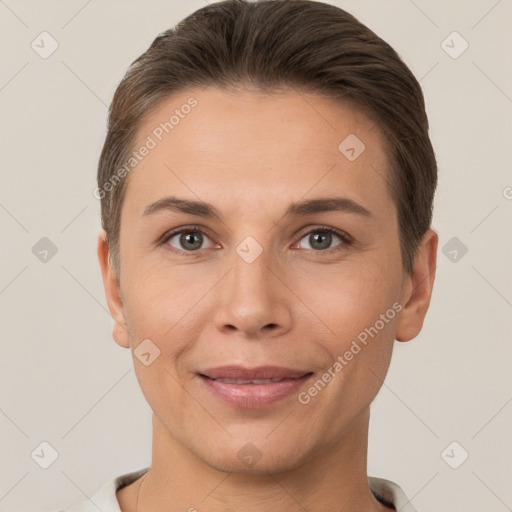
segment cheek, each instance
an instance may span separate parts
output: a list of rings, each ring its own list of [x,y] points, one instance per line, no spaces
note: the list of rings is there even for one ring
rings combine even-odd
[[[166,278],[157,272],[151,273],[142,268],[138,276],[145,276],[139,280],[134,273],[132,282],[126,286],[125,314],[129,324],[131,344],[136,375],[143,393],[148,403],[154,411],[168,410],[178,418],[180,411],[186,404],[180,401],[187,399],[179,384],[186,376],[182,374],[186,369],[189,353],[193,351],[194,341],[198,338],[201,327],[197,314],[200,310],[198,300],[207,290],[194,289],[177,279]],[[141,355],[150,352],[149,357]],[[173,400],[168,402],[170,396]]]
[[[186,374],[190,369],[192,356],[195,346],[195,341],[201,337],[201,332],[205,329],[204,321],[212,316],[205,312],[205,297],[212,286],[212,282],[186,278],[178,272],[165,275],[161,272],[142,269],[139,275],[145,276],[139,280],[135,277],[126,288],[125,314],[129,324],[131,346],[136,374],[143,392],[151,406],[156,406],[160,396],[181,396],[178,381],[184,381],[190,377]],[[158,355],[149,366],[145,366],[143,361],[138,357],[141,352],[146,352],[143,343]]]
[[[310,291],[306,303],[315,304],[315,311],[328,328],[319,348],[326,350],[333,364],[338,361],[337,367],[332,370],[338,377],[332,390],[334,394],[345,393],[349,397],[364,393],[368,401],[377,392],[388,369],[395,337],[396,321],[402,305],[398,302],[400,278],[388,268],[384,270],[381,265],[368,265],[357,270],[355,266],[350,271],[343,269],[330,277],[327,284],[321,289],[317,287],[314,294]]]
[[[347,405],[347,411],[352,411],[371,402],[380,388],[388,370],[395,338],[395,329],[397,317],[401,307],[391,286],[381,283],[381,288],[375,286],[379,279],[371,280],[371,274],[366,274],[367,280],[355,278],[345,280],[342,293],[333,290],[329,299],[324,301],[324,318],[331,331],[322,341],[322,349],[327,349],[331,363],[326,372],[337,375],[332,379],[326,398],[330,395],[332,400],[340,400]]]
[[[130,280],[123,289],[126,297],[125,306],[125,312],[135,334],[156,338],[175,338],[175,332],[182,329],[189,324],[191,318],[195,316],[196,306],[207,293],[213,284],[207,280],[202,280],[198,276],[190,275],[190,271],[184,272],[177,269],[165,272],[158,268],[140,268],[130,276]]]
[[[392,269],[384,269],[378,265],[354,265],[339,266],[336,272],[331,272],[327,275],[307,283],[300,293],[305,297],[304,302],[315,305],[315,312],[338,337],[345,338],[350,338],[355,336],[366,327],[370,327],[379,319],[381,314],[385,314],[400,297],[400,278]],[[395,317],[394,310],[390,312],[391,320]],[[385,323],[388,331],[390,323]]]

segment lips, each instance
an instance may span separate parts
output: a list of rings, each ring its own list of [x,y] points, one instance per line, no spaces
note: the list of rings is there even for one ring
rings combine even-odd
[[[209,393],[231,406],[238,408],[253,409],[268,407],[290,397],[301,389],[312,378],[313,372],[306,372],[302,370],[275,366],[262,366],[254,368],[246,368],[239,366],[226,366],[201,370],[198,374],[201,383]]]
[[[254,368],[246,368],[239,366],[224,366],[220,367],[207,369],[199,371],[199,375],[215,380],[231,383],[241,384],[250,383],[261,384],[280,381],[284,379],[296,379],[312,373],[300,370],[276,366],[262,366]]]

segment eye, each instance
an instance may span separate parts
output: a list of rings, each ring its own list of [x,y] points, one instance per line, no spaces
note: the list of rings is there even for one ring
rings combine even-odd
[[[310,247],[305,249],[310,249],[319,252],[329,252],[343,249],[353,243],[353,239],[346,233],[330,227],[323,227],[312,230],[300,239],[305,240],[309,243]],[[334,247],[330,247],[334,237],[341,240],[341,243]]]
[[[190,227],[172,232],[166,235],[162,241],[163,244],[169,244],[181,254],[186,254],[208,248],[203,246],[206,239],[211,241],[202,229],[194,227]]]
[[[180,254],[189,256],[204,249],[218,247],[220,247],[213,243],[210,238],[201,227],[191,226],[178,229],[164,235],[160,244],[169,245]],[[352,244],[353,240],[351,236],[344,232],[328,226],[324,226],[310,231],[300,239],[299,243],[305,239],[310,246],[305,248],[312,250],[317,253],[330,253],[344,249]],[[341,241],[337,246],[331,247],[333,240],[337,238]],[[210,246],[204,246],[205,242],[210,241]]]

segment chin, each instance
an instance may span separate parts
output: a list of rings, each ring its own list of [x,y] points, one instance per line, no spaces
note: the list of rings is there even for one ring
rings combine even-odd
[[[298,453],[296,445],[284,446],[275,446],[267,440],[265,446],[249,441],[238,442],[233,439],[233,443],[228,446],[215,445],[208,453],[195,453],[207,464],[218,471],[243,475],[264,475],[282,473],[295,469],[301,465],[304,454]]]

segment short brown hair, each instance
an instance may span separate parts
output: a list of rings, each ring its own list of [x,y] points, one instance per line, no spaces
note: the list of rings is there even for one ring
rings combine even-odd
[[[387,145],[389,172],[388,190],[397,207],[402,264],[407,273],[412,273],[414,258],[423,235],[431,225],[434,193],[437,185],[437,164],[428,133],[428,123],[422,90],[412,73],[392,47],[350,14],[335,6],[312,0],[267,0],[255,2],[244,0],[224,0],[197,10],[172,28],[158,35],[147,51],[133,62],[115,92],[109,112],[108,131],[99,161],[97,179],[101,195],[101,212],[102,226],[106,231],[113,268],[118,276],[120,270],[119,251],[120,213],[128,177],[119,181],[105,193],[104,184],[113,182],[114,174],[130,157],[140,125],[144,117],[172,94],[191,87],[215,85],[224,88],[251,86],[263,92],[292,87],[321,94],[336,101],[348,102],[361,110],[382,129]]]

